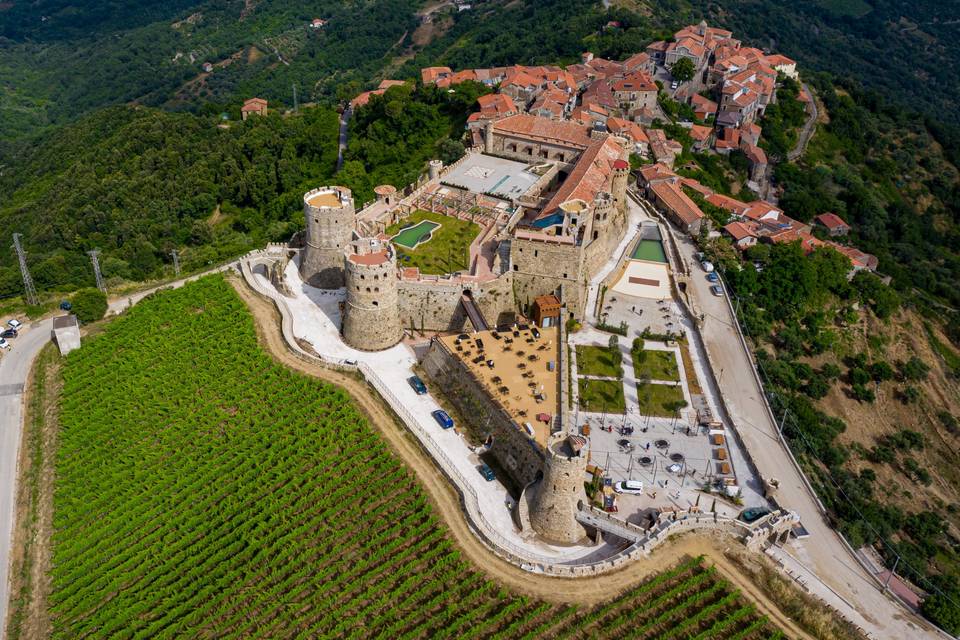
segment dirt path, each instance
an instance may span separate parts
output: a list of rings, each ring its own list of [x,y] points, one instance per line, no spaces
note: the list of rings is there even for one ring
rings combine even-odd
[[[643,580],[677,563],[682,557],[704,555],[765,614],[793,638],[813,638],[780,611],[750,578],[725,556],[725,550],[740,549],[739,543],[720,537],[686,534],[675,537],[663,545],[648,559],[631,563],[622,570],[600,576],[574,579],[552,577],[526,572],[494,555],[471,531],[457,493],[410,433],[400,424],[383,402],[364,382],[353,376],[303,361],[289,351],[280,333],[280,316],[274,305],[253,292],[239,278],[231,277],[229,281],[253,313],[260,343],[276,361],[290,368],[340,386],[346,390],[399,456],[417,475],[459,547],[471,562],[501,584],[530,596],[553,602],[567,602],[590,606],[607,601]]]

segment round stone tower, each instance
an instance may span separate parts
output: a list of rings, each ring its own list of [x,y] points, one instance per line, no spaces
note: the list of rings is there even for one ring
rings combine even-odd
[[[622,214],[626,214],[627,202],[627,189],[629,181],[630,171],[630,164],[625,160],[619,159],[613,162],[613,170],[611,190],[616,208]]]
[[[440,178],[440,174],[443,167],[443,162],[438,159],[430,160],[428,167],[428,176],[430,180],[436,180]]]
[[[587,437],[563,433],[551,435],[547,445],[543,477],[536,486],[536,494],[533,498],[530,513],[530,521],[533,528],[539,535],[549,541],[568,544],[576,543],[587,535],[585,529],[576,519],[580,504],[589,504],[584,488],[587,459]]]
[[[347,298],[343,314],[342,331],[345,341],[352,347],[368,351],[384,350],[398,343],[404,335],[400,319],[398,288],[399,281],[395,253],[389,242],[382,238],[357,237],[351,242],[345,255],[341,254],[344,267]]]
[[[307,192],[304,196],[304,214],[306,223],[305,246],[302,252],[300,266],[300,272],[302,279],[314,286],[325,289],[341,288],[344,284],[343,256],[356,226],[356,216],[351,191],[345,187],[335,186],[324,186]]]

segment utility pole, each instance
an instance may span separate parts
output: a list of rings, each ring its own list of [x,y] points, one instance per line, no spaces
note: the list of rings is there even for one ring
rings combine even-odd
[[[26,261],[25,254],[20,241],[22,234],[14,233],[13,240],[25,289],[25,297],[29,305],[38,305],[38,296],[32,278],[29,273]]]
[[[899,564],[901,556],[897,555],[894,565],[889,572],[887,577],[884,583],[883,590],[885,594],[888,590],[888,586]]]
[[[86,252],[91,257],[96,283],[96,287],[102,292],[106,293],[106,288],[104,284],[98,258],[100,250],[97,249]]]
[[[786,420],[789,409],[785,407],[784,413],[779,426],[778,433],[782,435],[782,431]]]
[[[175,248],[171,253],[172,258],[176,277],[180,277],[180,266],[178,252]]]
[[[297,88],[295,82],[292,86],[293,92],[294,112],[298,112],[298,103]]]

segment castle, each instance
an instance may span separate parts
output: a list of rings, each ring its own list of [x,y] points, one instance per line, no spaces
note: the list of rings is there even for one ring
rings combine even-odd
[[[299,265],[302,280],[322,289],[345,289],[341,329],[344,341],[354,348],[371,351],[387,349],[401,341],[406,329],[441,333],[460,332],[469,327],[478,332],[513,324],[519,315],[530,316],[537,299],[553,295],[561,302],[560,322],[584,317],[589,281],[611,257],[627,230],[628,142],[583,124],[520,114],[486,123],[483,142],[450,167],[431,161],[428,174],[400,199],[395,188],[387,185],[376,188],[376,200],[358,209],[347,187],[322,186],[304,194],[305,235]],[[471,373],[459,353],[436,338],[423,360],[424,369],[437,386],[469,385],[445,389],[449,398],[466,414],[476,415],[478,405],[484,407],[491,450],[519,486],[529,489],[529,524],[546,539],[571,543],[583,537],[585,530],[575,521],[576,505],[583,500],[582,477],[586,462],[578,450],[586,441],[568,442],[560,424],[559,389],[541,389],[538,400],[545,399],[553,427],[536,426],[505,410],[483,385],[470,383]],[[418,268],[403,265],[387,228],[405,220],[413,211],[425,211],[476,222],[482,230],[470,245],[470,270],[444,274],[422,274]],[[558,382],[561,355],[557,355],[550,372]],[[552,341],[540,338],[544,349]],[[551,333],[557,343],[562,334]]]

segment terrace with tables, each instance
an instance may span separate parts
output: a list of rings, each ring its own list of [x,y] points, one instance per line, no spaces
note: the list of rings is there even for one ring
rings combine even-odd
[[[499,404],[522,429],[528,424],[533,432],[532,436],[541,446],[545,445],[550,434],[552,423],[559,410],[558,328],[538,329],[524,324],[507,331],[486,331],[468,334],[451,335],[439,338],[448,351],[459,358],[492,398]]]

